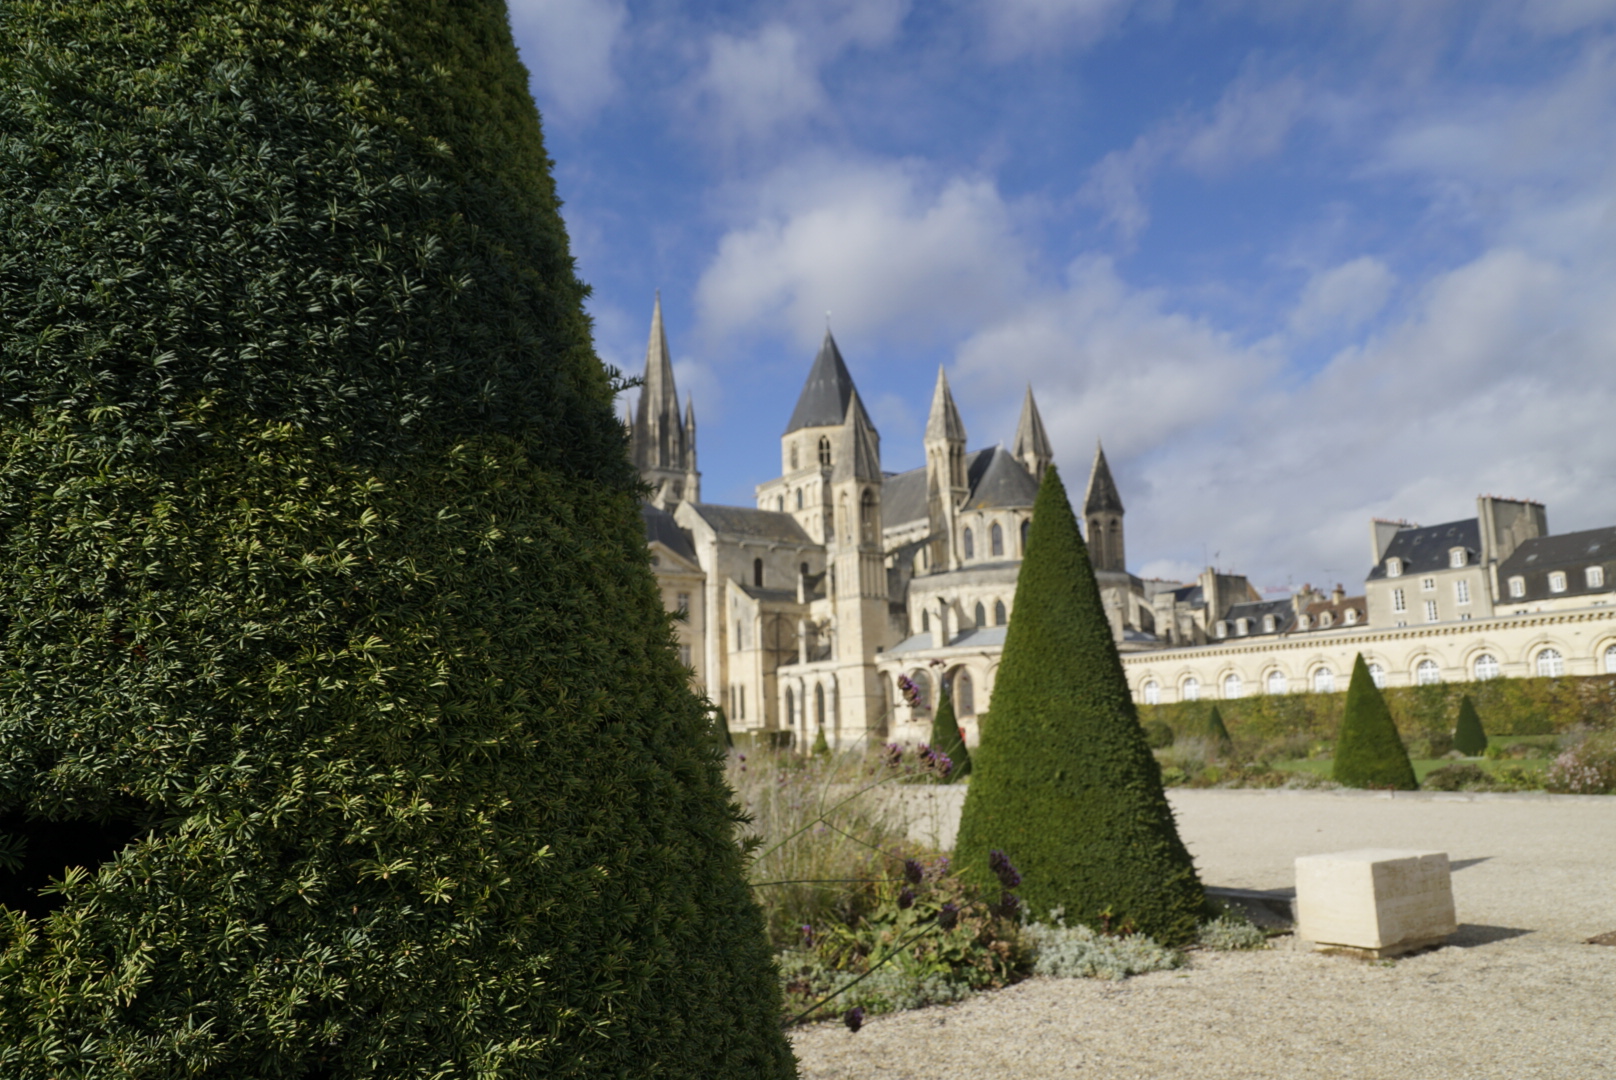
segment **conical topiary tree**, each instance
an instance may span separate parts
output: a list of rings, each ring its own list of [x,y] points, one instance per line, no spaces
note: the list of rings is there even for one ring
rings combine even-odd
[[[1474,757],[1483,755],[1489,742],[1471,697],[1467,694],[1462,697],[1453,740],[1454,747],[1466,756]]]
[[[362,4],[218,0],[10,0],[0,18],[0,661],[0,1075],[283,1078],[784,1077],[794,1073],[761,919],[744,884],[728,789],[703,703],[687,689],[650,572],[613,385],[593,350],[537,119],[500,0],[375,0]]]
[[[961,736],[948,689],[941,690],[938,707],[935,711],[932,724],[931,743],[933,748],[947,755],[953,765],[944,782],[953,782],[969,774],[972,765],[969,752]]]
[[[817,757],[828,757],[830,753],[830,747],[822,724],[817,729],[816,736],[813,742],[811,750],[812,754]]]
[[[1360,654],[1356,658],[1346,697],[1339,736],[1336,744],[1332,775],[1335,781],[1349,787],[1398,790],[1416,790],[1418,785],[1413,768],[1385,701]]]
[[[1205,727],[1206,737],[1213,745],[1222,750],[1232,749],[1233,741],[1224,722],[1218,707],[1213,704],[1208,715]]]
[[[1061,907],[1068,920],[1113,928],[1130,926],[1170,944],[1192,939],[1206,900],[1190,857],[1180,839],[1124,676],[1087,552],[1056,468],[1047,469],[1036,501],[992,705],[993,720],[979,742],[955,851],[955,866],[990,888],[989,851],[1002,849],[1022,874],[1022,897],[1035,918]]]

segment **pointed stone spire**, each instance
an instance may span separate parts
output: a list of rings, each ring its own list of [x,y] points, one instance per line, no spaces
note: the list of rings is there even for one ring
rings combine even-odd
[[[646,356],[644,380],[640,394],[636,420],[636,464],[643,468],[682,468],[683,449],[679,429],[679,409],[670,352],[664,327],[659,290],[656,296]]]
[[[1084,513],[1089,514],[1105,512],[1121,514],[1124,510],[1120,495],[1108,465],[1102,446],[1098,443],[1085,498]]]
[[[1053,460],[1053,452],[1029,383],[1026,393],[1011,452],[1035,479],[1041,480],[1044,471]]]
[[[940,364],[925,435],[926,440],[942,440],[964,442],[966,438],[965,427],[951,393],[944,369]]]
[[[842,424],[846,416],[849,402],[855,391],[854,383],[828,326],[825,337],[786,429],[786,435],[803,428],[836,426]]]

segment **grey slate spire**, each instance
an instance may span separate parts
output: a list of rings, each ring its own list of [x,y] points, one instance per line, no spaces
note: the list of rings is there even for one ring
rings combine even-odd
[[[786,434],[803,428],[836,426],[842,424],[847,415],[848,404],[855,392],[854,384],[828,326],[825,337],[786,429]]]
[[[1119,492],[1112,476],[1102,448],[1098,443],[1084,504],[1084,517],[1087,529],[1087,539],[1092,565],[1097,572],[1126,572],[1125,544],[1123,524],[1124,511]]]
[[[1053,452],[1029,383],[1011,452],[1014,457],[1019,460],[1035,480],[1041,480],[1044,471],[1053,459]]]
[[[957,441],[963,444],[966,438],[965,428],[951,393],[944,369],[940,364],[925,435],[926,440],[938,440]]]
[[[1122,514],[1124,509],[1120,495],[1110,470],[1102,447],[1097,440],[1097,447],[1086,494],[1083,513],[1088,514],[1104,512]]]
[[[695,464],[695,430],[692,412],[687,410],[686,423],[681,420],[673,369],[658,291],[654,306],[646,357],[646,365],[635,416],[631,429],[631,448],[632,458],[643,479],[657,489],[651,501],[667,509],[680,501],[699,497],[693,488],[699,479]]]

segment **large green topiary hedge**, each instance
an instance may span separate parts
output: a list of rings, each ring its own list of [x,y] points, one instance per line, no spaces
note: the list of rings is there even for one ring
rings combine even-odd
[[[498,0],[11,0],[0,12],[0,833],[0,1061],[0,1075],[169,1078],[784,1077],[794,1073],[761,919],[743,883],[733,812],[703,704],[687,690],[647,563],[632,471],[584,313],[533,104]],[[40,887],[78,863],[58,893]]]
[[[1375,685],[1363,658],[1360,654],[1355,660],[1332,768],[1332,779],[1346,786],[1377,789],[1416,790],[1418,783],[1406,750],[1379,690]]]
[[[961,737],[950,694],[946,688],[941,691],[938,705],[933,717],[931,737],[932,747],[948,756],[953,766],[944,782],[954,782],[969,775],[972,767],[969,751]]]
[[[1096,926],[1131,926],[1170,945],[1192,940],[1205,902],[1203,890],[1176,827],[1125,681],[1088,555],[1056,468],[1048,469],[1039,490],[994,695],[991,725],[984,725],[956,844],[955,863],[967,877],[989,886],[988,854],[1002,849],[1023,874],[1022,896],[1031,913],[1042,918],[1059,906],[1069,920]]]

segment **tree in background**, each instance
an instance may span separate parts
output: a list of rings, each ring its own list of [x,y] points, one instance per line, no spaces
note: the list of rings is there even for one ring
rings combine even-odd
[[[1360,653],[1356,659],[1348,689],[1332,772],[1335,781],[1349,787],[1400,790],[1416,790],[1418,785],[1413,768],[1390,713]]]
[[[933,749],[947,755],[953,765],[943,782],[953,782],[969,774],[971,767],[971,759],[967,748],[961,736],[948,689],[944,687],[940,694],[940,700],[932,721],[931,744]]]
[[[1206,736],[1211,743],[1221,751],[1227,751],[1233,747],[1233,741],[1224,722],[1219,708],[1213,704],[1206,721]]]
[[[993,886],[988,853],[1000,849],[1023,874],[1023,900],[1036,918],[1062,907],[1067,919],[1103,928],[1131,927],[1172,945],[1192,940],[1205,904],[1204,892],[1176,827],[1126,682],[1089,558],[1057,469],[1049,468],[1040,484],[993,700],[993,721],[979,743],[955,852],[955,865],[985,888]]]
[[[1460,704],[1453,741],[1454,747],[1466,756],[1474,757],[1480,756],[1485,752],[1489,741],[1470,695],[1464,695]]]
[[[746,885],[711,719],[685,682],[649,568],[613,382],[596,358],[534,108],[500,0],[258,0],[12,0],[0,12],[0,591],[0,937],[0,1075],[283,1078],[784,1077],[794,1074],[770,952]]]

